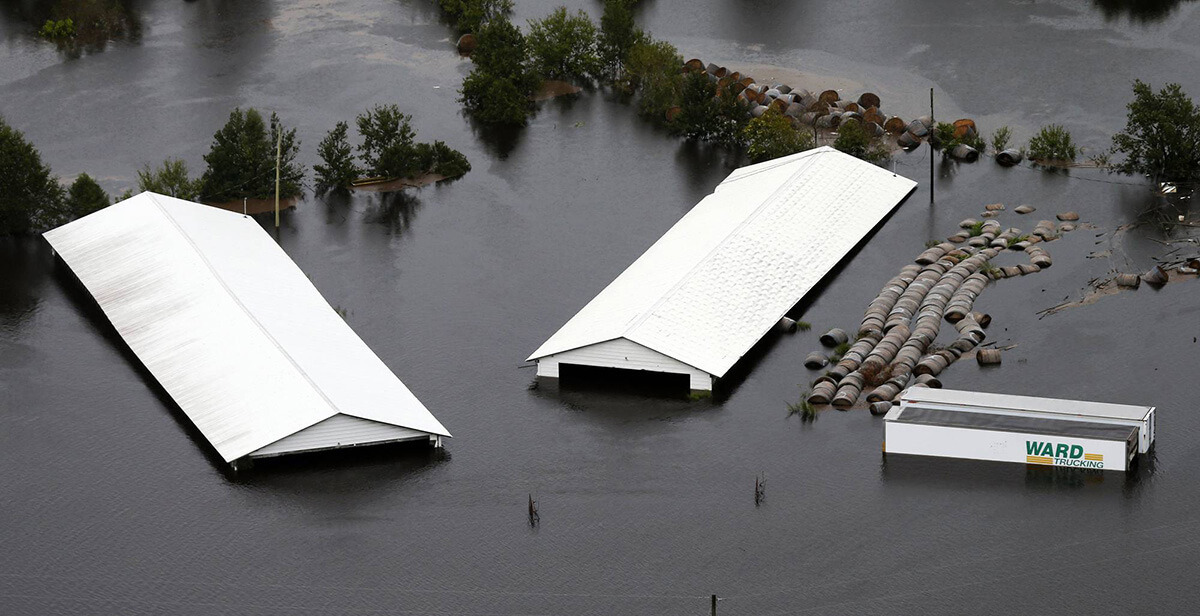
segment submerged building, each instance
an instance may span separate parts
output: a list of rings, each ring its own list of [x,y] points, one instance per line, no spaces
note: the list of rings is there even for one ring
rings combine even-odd
[[[125,342],[226,462],[296,453],[402,441],[427,441],[438,447],[449,432],[344,321],[276,242],[252,218],[212,207],[146,192],[43,234],[94,298]]]
[[[916,183],[892,172],[827,147],[737,169],[527,359],[537,362],[538,377],[557,378],[563,365],[639,370],[686,375],[692,390],[708,390],[869,233],[914,190]]]

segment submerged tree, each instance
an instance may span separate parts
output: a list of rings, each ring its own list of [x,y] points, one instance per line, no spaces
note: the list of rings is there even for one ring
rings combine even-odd
[[[835,149],[867,161],[877,163],[890,158],[890,153],[880,140],[871,136],[858,120],[850,119],[841,123],[838,130],[838,136],[833,145]]]
[[[30,142],[26,141],[22,132],[10,126],[0,116],[0,235],[24,234],[46,228],[58,222],[64,209],[65,191],[53,175],[49,166],[43,163],[37,150]]]
[[[256,109],[250,108],[245,111],[236,108],[223,128],[216,133],[209,153],[203,157],[208,166],[201,179],[201,196],[206,200],[223,201],[246,197],[253,198],[268,198],[275,193],[276,152],[277,140],[281,138],[280,179],[280,196],[284,198],[300,195],[303,170],[295,161],[299,150],[299,142],[296,138],[296,131],[283,128],[276,115],[271,113],[269,127]]]
[[[182,159],[168,158],[162,162],[158,168],[152,168],[147,164],[137,172],[138,178],[138,186],[140,191],[149,191],[181,199],[193,201],[197,200],[200,195],[201,182],[190,178],[186,163]]]
[[[1186,182],[1200,180],[1200,110],[1184,92],[1179,84],[1170,83],[1156,93],[1149,85],[1137,79],[1133,85],[1134,99],[1128,104],[1127,124],[1124,131],[1114,136],[1112,150],[1113,154],[1124,154],[1124,160],[1112,167],[1118,173],[1146,175],[1154,182]]]
[[[65,203],[67,215],[72,219],[83,217],[111,205],[107,194],[94,179],[84,172],[78,176],[68,189],[67,196]]]
[[[576,81],[589,80],[601,73],[601,62],[597,49],[597,30],[585,11],[580,10],[572,17],[565,7],[558,7],[548,16],[540,20],[530,20],[527,41],[534,68],[543,79]]]
[[[523,125],[534,108],[530,97],[541,80],[529,69],[527,43],[519,29],[505,18],[494,18],[484,25],[478,35],[478,45],[471,58],[476,66],[464,81],[460,90],[460,100],[473,117],[484,123],[510,125]]]
[[[636,26],[632,10],[632,6],[637,0],[604,0],[604,11],[600,20],[600,33],[598,43],[598,50],[602,73],[615,80],[627,64],[632,50],[638,43],[650,42],[644,32]]]
[[[660,122],[666,122],[668,111],[679,104],[684,78],[680,71],[683,60],[674,46],[665,41],[646,40],[636,43],[628,52],[628,57],[625,66],[625,76],[630,89],[640,90],[639,112]]]
[[[411,126],[411,116],[401,113],[397,105],[378,105],[357,117],[356,123],[363,140],[359,147],[360,153],[366,172],[374,176],[387,177],[407,177],[413,175],[418,169],[414,148],[414,132]]]
[[[743,130],[748,121],[746,112],[729,89],[718,92],[717,85],[703,72],[693,72],[684,77],[680,101],[680,111],[672,122],[672,130],[687,138],[704,140],[728,147],[741,148],[744,139]]]
[[[513,6],[512,0],[438,0],[439,6],[460,32],[479,32],[480,28],[489,20],[511,13]]]
[[[1056,161],[1067,162],[1074,161],[1078,155],[1078,148],[1073,141],[1070,133],[1062,125],[1052,124],[1042,127],[1029,143],[1029,156],[1032,161]]]
[[[318,145],[318,153],[324,164],[313,165],[316,178],[316,187],[318,191],[347,188],[362,174],[353,153],[353,147],[348,140],[348,124],[344,121],[340,121],[335,126]]]

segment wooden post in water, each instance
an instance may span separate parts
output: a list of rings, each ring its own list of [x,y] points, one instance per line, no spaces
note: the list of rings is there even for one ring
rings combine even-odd
[[[718,598],[716,594],[712,594],[711,597],[711,616],[717,616],[717,604]]]
[[[281,148],[282,132],[282,127],[276,124],[277,135],[277,153],[276,168],[275,191],[275,227],[278,229],[280,225],[280,213],[279,198],[280,176]]]

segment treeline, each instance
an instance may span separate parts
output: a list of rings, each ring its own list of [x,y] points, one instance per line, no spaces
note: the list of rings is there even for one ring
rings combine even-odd
[[[136,172],[138,191],[150,191],[186,200],[222,203],[248,198],[270,198],[275,194],[277,155],[279,196],[285,199],[302,195],[306,171],[297,161],[301,145],[294,128],[286,128],[273,112],[267,118],[255,108],[234,108],[225,125],[214,134],[208,153],[204,155],[205,169],[199,177],[192,177],[184,160],[168,158],[156,166],[146,165]],[[471,169],[466,157],[442,142],[416,143],[410,115],[402,114],[396,105],[379,105],[358,116],[356,123],[361,139],[357,158],[349,141],[347,124],[341,121],[318,146],[322,164],[314,165],[318,192],[345,189],[364,174],[384,179],[408,179],[432,173],[436,181],[461,176]],[[91,176],[81,174],[65,188],[24,135],[0,117],[0,235],[26,234],[50,229],[108,206],[112,200]],[[128,189],[118,200],[130,198],[134,192]]]

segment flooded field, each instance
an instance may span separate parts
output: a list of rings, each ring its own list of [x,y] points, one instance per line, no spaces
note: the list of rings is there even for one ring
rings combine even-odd
[[[1181,612],[1200,598],[1190,575],[1198,566],[1200,487],[1193,464],[1200,436],[1193,381],[1200,354],[1200,283],[1193,280],[1123,292],[1043,317],[1039,311],[1083,298],[1094,278],[1149,268],[1185,232],[1144,216],[1157,202],[1137,181],[1082,168],[1056,172],[937,162],[936,203],[930,205],[927,149],[896,157],[896,171],[921,183],[917,190],[799,311],[813,331],[766,338],[711,401],[629,388],[535,384],[524,358],[739,164],[717,151],[675,139],[637,119],[633,107],[602,91],[547,101],[524,131],[481,130],[462,117],[453,92],[467,70],[431,3],[421,1],[199,2],[130,2],[138,34],[72,59],[32,37],[16,2],[0,2],[0,114],[30,138],[59,175],[92,174],[113,194],[133,185],[135,169],[177,155],[198,171],[212,135],[235,105],[273,110],[298,130],[306,165],[325,131],[376,103],[399,103],[423,140],[441,140],[467,155],[474,169],[461,179],[400,193],[305,199],[284,214],[278,241],[355,330],[454,434],[444,457],[406,448],[340,459],[302,459],[236,477],[229,475],[41,239],[0,239],[0,610],[6,614],[704,614],[715,592],[722,614],[1062,613]],[[1175,80],[1200,97],[1197,3],[1041,2],[697,2],[647,0],[638,11],[643,25],[691,56],[732,66],[770,66],[864,84],[906,118],[922,111],[931,86],[938,92],[939,117],[974,116],[984,132],[1008,123],[1022,142],[1044,122],[1063,122],[1085,146],[1101,148],[1122,125],[1130,80]],[[1067,209],[1081,213],[1081,227],[1049,245],[1054,267],[989,288],[976,305],[993,316],[987,340],[1014,346],[993,369],[962,361],[941,375],[947,387],[1158,406],[1157,451],[1137,474],[1042,473],[1016,466],[880,458],[881,422],[862,411],[826,411],[806,423],[786,412],[815,375],[802,362],[828,327],[853,328],[881,285],[934,238],[943,239],[995,201],[1008,205],[999,222],[1024,229]],[[516,20],[543,16],[558,2],[517,2]],[[529,527],[528,495],[539,501],[541,525]],[[766,475],[766,501],[755,507],[753,483]],[[601,3],[575,0],[567,5],[599,15]],[[1010,211],[1023,202],[1039,209],[1026,217]]]

